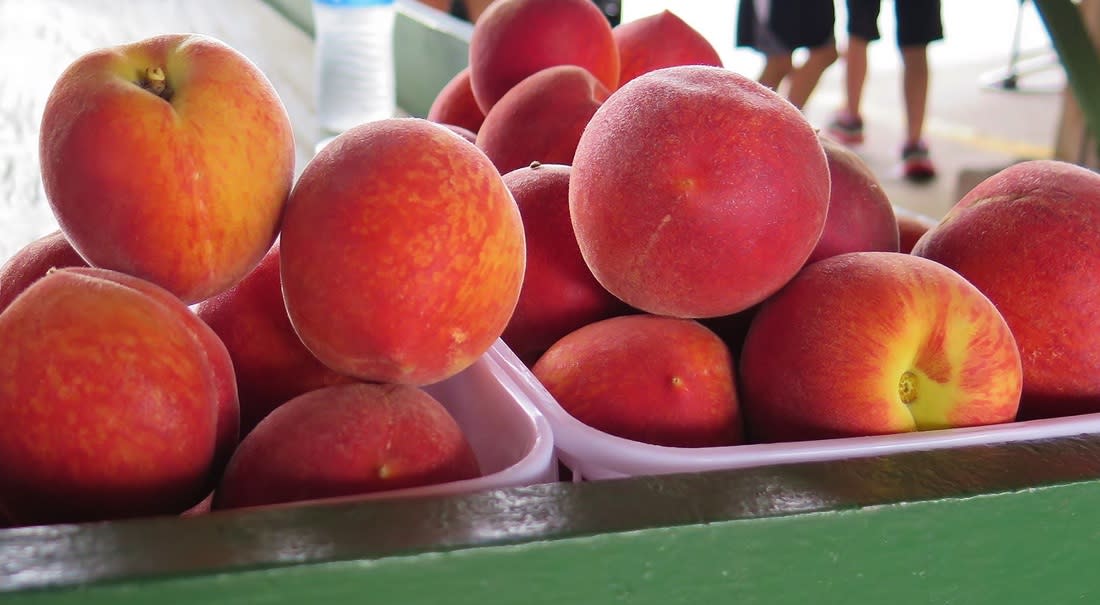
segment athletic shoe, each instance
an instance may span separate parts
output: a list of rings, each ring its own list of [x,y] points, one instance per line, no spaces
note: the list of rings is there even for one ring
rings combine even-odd
[[[846,145],[857,145],[863,143],[864,139],[863,130],[863,123],[860,118],[853,116],[846,112],[839,112],[834,117],[827,127],[827,133],[839,142]]]
[[[926,182],[934,178],[936,173],[934,166],[929,156],[929,152],[926,144],[922,141],[909,144],[904,147],[902,153],[903,172],[906,179],[916,182]]]

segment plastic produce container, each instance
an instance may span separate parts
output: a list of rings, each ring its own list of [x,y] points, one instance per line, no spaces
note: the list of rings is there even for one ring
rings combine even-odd
[[[574,481],[591,480],[765,466],[778,464],[847,459],[903,452],[1032,440],[1100,433],[1100,413],[972,427],[876,436],[841,438],[794,442],[751,444],[719,447],[685,448],[652,445],[611,435],[584,424],[566,412],[526,366],[510,350],[503,362],[510,364],[509,373],[519,378],[530,399],[544,414],[552,428],[558,461],[571,471]]]
[[[500,339],[469,368],[450,378],[423,388],[445,406],[463,430],[477,457],[482,473],[476,478],[432,485],[378,492],[361,496],[347,496],[340,499],[362,499],[454,494],[506,487],[516,487],[558,481],[558,469],[552,432],[549,421],[531,399],[532,390],[521,385],[526,383],[514,364],[515,356]]]
[[[262,509],[293,507],[313,503],[351,502],[395,498],[460,494],[509,487],[519,487],[559,481],[559,468],[551,424],[531,398],[534,391],[525,386],[527,380],[518,370],[526,371],[501,339],[497,339],[493,346],[468,368],[446,380],[422,387],[445,407],[461,428],[475,453],[481,472],[479,477],[429,485],[359,494],[259,505],[247,508]],[[210,513],[211,495],[182,515],[187,517]]]

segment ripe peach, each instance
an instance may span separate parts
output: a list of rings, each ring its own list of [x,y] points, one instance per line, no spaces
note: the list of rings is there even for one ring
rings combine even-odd
[[[733,314],[702,319],[698,321],[721,338],[729,350],[736,364],[740,358],[742,347],[752,320],[760,305],[755,306]]]
[[[236,379],[232,360],[226,347],[218,335],[175,295],[151,282],[118,272],[99,268],[74,267],[69,271],[75,274],[112,281],[145,294],[163,305],[191,330],[202,346],[208,360],[217,395],[218,413],[216,445],[213,468],[215,477],[220,473],[239,441],[240,433],[240,412]]]
[[[472,144],[476,144],[477,134],[469,130],[469,129],[451,124],[441,124],[446,128],[457,134]]]
[[[502,97],[487,114],[477,137],[477,144],[488,156],[502,174],[527,166],[533,162],[548,164],[571,164],[582,132],[594,113],[609,94],[608,89],[586,70],[575,65],[560,65],[541,70],[519,82]]]
[[[966,193],[937,226],[929,230],[916,244],[912,253],[938,262],[954,269],[989,297],[1004,316],[1015,335],[1023,360],[1024,385],[1019,417],[1029,419],[1100,411],[1100,342],[1095,323],[1100,312],[1100,175],[1077,165],[1054,160],[1034,160],[1015,164],[993,175]]]
[[[179,514],[180,518],[188,518],[203,515],[211,512],[214,492],[210,491],[201,501]]]
[[[220,338],[227,348],[235,375],[240,403],[241,434],[245,435],[272,410],[296,396],[322,387],[350,382],[354,380],[325,366],[310,353],[293,330],[284,304],[279,273],[280,246],[277,241],[254,270],[232,288],[197,305],[196,313]]]
[[[888,197],[872,170],[858,155],[845,146],[825,136],[820,137],[830,170],[830,198],[824,229],[807,263],[846,252],[871,251],[899,252],[899,237],[896,217]]]
[[[584,260],[604,287],[630,305],[653,314],[700,318],[733,314],[754,305],[776,291],[800,269],[819,240],[825,221],[830,192],[829,168],[816,132],[797,109],[771,90],[728,69],[706,66],[677,66],[655,70],[639,76],[610,95],[593,116],[580,139],[572,167],[569,198],[572,221]]]
[[[459,71],[436,95],[426,115],[426,119],[434,122],[462,127],[476,134],[484,120],[485,114],[478,105],[474,98],[470,82],[470,69],[466,67]]]
[[[471,88],[478,105],[485,115],[500,98],[523,79],[547,67],[572,64],[587,70],[609,90],[618,88],[619,57],[609,20],[591,0],[495,0],[474,24],[469,46],[469,63]]]
[[[62,267],[35,282],[0,315],[0,447],[0,499],[13,520],[20,524],[80,521],[160,514],[178,514],[201,500],[209,487],[218,430],[218,391],[205,346],[178,313],[150,295],[113,280]]]
[[[438,382],[470,366],[503,333],[518,299],[525,267],[524,231],[517,205],[496,168],[477,147],[439,125],[419,118],[396,118],[365,123],[338,136],[306,165],[291,195],[281,233],[281,275],[284,299],[293,328],[306,346],[325,366],[365,381],[419,384]]]
[[[35,281],[45,275],[49,269],[56,268],[88,265],[83,258],[74,250],[62,232],[58,230],[32,241],[19,250],[0,267],[0,313],[4,310],[19,294]]]
[[[551,346],[532,368],[533,373],[562,407],[579,421],[609,434],[650,444],[681,447],[732,446],[742,440],[742,427],[732,361],[728,350],[717,335],[693,320],[639,314],[614,317],[589,324],[565,336]]]
[[[275,239],[294,173],[295,150],[290,117],[271,84],[255,65],[234,49],[210,37],[180,34],[159,36],[124,45],[89,52],[75,61],[58,79],[47,100],[40,128],[41,173],[46,196],[62,231],[88,264],[128,273],[160,285],[190,304],[226,289],[254,267]]]
[[[478,462],[462,430],[440,402],[421,389],[412,386],[362,383],[327,387],[298,396],[270,413],[246,436],[232,458],[214,497],[213,508],[224,509],[362,494],[474,478],[480,474]]]
[[[613,36],[619,52],[620,60],[619,87],[640,75],[661,68],[682,65],[707,65],[719,67],[723,66],[720,56],[708,40],[699,32],[668,9],[657,13],[619,24],[613,28]]]
[[[899,252],[910,253],[918,240],[928,231],[937,225],[939,221],[932,217],[895,205],[894,209],[899,233]]]
[[[518,205],[525,230],[527,251],[527,265],[518,302],[501,339],[529,366],[553,343],[570,332],[592,322],[630,312],[630,308],[605,290],[593,276],[581,256],[569,217],[568,194],[570,167],[566,165],[543,165],[538,163],[506,173],[503,178]]]
[[[747,432],[752,442],[788,441],[885,434],[1001,423],[1014,420],[1019,402],[1022,377],[1019,352],[1006,322],[987,297],[958,274],[937,263],[908,254],[874,251],[842,254],[810,264],[777,293],[761,304],[752,321],[741,353],[739,378]]]

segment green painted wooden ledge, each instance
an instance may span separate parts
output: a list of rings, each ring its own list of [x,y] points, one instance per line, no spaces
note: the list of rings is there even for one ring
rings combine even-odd
[[[448,497],[364,502],[347,501],[219,513],[188,519],[163,518],[0,531],[0,603],[24,603],[228,603],[470,603],[767,603],[979,604],[1096,602],[1100,597],[1100,581],[1091,570],[1100,560],[1100,435],[912,453],[852,460],[574,484],[558,483]]]

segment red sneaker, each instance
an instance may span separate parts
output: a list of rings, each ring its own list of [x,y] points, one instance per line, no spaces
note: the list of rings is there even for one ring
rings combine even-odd
[[[846,145],[857,145],[863,143],[864,139],[863,130],[863,124],[861,119],[846,112],[838,112],[827,126],[827,133],[839,142]]]
[[[902,154],[903,171],[906,179],[915,182],[926,182],[934,178],[936,174],[934,166],[929,156],[929,152],[927,146],[923,141],[906,145],[903,149]]]

